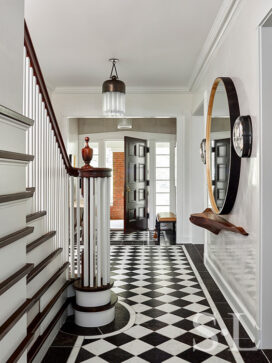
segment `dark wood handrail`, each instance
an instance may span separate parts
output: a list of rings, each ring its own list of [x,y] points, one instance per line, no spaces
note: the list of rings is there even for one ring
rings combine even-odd
[[[56,140],[58,146],[66,169],[67,173],[72,176],[78,177],[78,176],[90,178],[91,177],[107,177],[111,175],[111,169],[103,168],[92,168],[92,170],[85,170],[81,172],[81,176],[79,172],[79,168],[75,168],[71,165],[57,120],[55,114],[48,92],[39,63],[30,35],[26,22],[24,22],[24,43],[26,50],[26,54],[30,61],[30,66],[32,67],[34,76],[36,77],[37,83],[42,96],[42,101],[44,102],[49,118]]]
[[[73,168],[70,162],[66,149],[53,108],[47,89],[40,66],[38,60],[32,41],[30,35],[26,22],[24,24],[24,43],[26,50],[27,56],[29,57],[31,66],[33,69],[33,74],[35,75],[40,91],[42,95],[42,99],[45,105],[54,134],[56,138],[56,141],[60,150],[64,164],[68,174],[73,176],[77,176],[78,174],[77,168]]]

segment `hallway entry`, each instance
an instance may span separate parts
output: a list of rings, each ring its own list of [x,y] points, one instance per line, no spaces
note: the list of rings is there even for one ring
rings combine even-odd
[[[148,149],[146,140],[128,137],[125,137],[125,189],[124,194],[125,198],[124,203],[124,228],[125,232],[141,230],[146,230],[148,226],[148,206],[147,189],[148,185],[147,174],[147,157]]]

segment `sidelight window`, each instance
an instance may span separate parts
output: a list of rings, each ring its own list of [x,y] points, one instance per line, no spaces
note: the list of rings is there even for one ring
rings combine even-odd
[[[170,142],[156,142],[156,214],[160,212],[166,212],[170,211]]]

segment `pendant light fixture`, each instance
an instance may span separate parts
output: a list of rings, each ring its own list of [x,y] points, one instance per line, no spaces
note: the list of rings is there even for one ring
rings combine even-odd
[[[118,121],[117,128],[120,129],[132,129],[132,120],[130,119],[125,118],[121,119]]]
[[[123,116],[125,113],[125,89],[126,87],[124,82],[118,79],[118,75],[117,71],[116,64],[119,60],[115,58],[112,58],[108,61],[112,62],[112,66],[110,75],[110,79],[106,80],[103,84],[102,88],[103,98],[103,111],[104,115],[109,116]]]

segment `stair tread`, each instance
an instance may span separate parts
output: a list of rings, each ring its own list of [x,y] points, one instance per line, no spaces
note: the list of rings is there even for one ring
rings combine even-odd
[[[0,238],[0,248],[2,248],[32,233],[35,227],[29,226],[15,232]]]
[[[27,283],[28,283],[38,275],[55,257],[61,253],[63,249],[62,248],[58,248],[49,255],[37,265],[31,270],[27,277]]]
[[[15,193],[0,195],[0,203],[10,202],[13,201],[30,198],[33,196],[34,192],[34,191],[30,190],[32,191],[27,191],[23,192]]]
[[[13,120],[24,124],[28,126],[32,126],[34,124],[34,120],[30,119],[30,118],[23,115],[6,107],[2,105],[0,105],[0,114]]]
[[[26,216],[26,222],[28,223],[41,217],[46,215],[46,211],[41,211],[33,213],[32,213]]]
[[[28,253],[42,244],[56,235],[56,231],[51,231],[43,235],[37,239],[33,241],[26,246],[26,253]]]
[[[29,162],[34,160],[34,155],[27,154],[23,153],[14,152],[2,150],[0,150],[0,158],[5,159],[13,160],[24,161]]]

